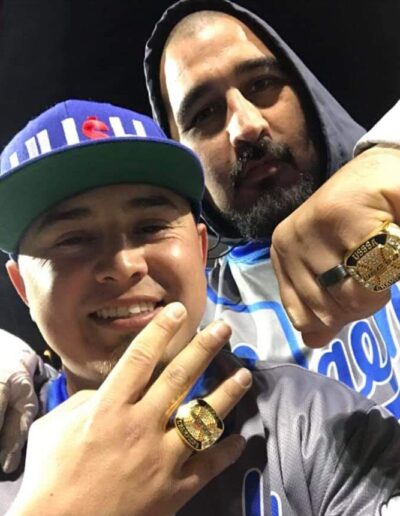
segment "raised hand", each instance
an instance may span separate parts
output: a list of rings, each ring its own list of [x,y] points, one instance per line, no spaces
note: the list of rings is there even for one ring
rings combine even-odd
[[[205,451],[195,454],[183,441],[175,428],[170,428],[168,423],[171,413],[230,336],[230,329],[224,322],[216,321],[198,334],[166,367],[155,381],[151,383],[153,373],[170,341],[179,329],[187,315],[181,303],[173,303],[165,308],[134,340],[98,391],[81,391],[50,413],[33,424],[29,437],[25,475],[22,487],[9,515],[35,514],[136,515],[172,515],[210,480],[238,458],[244,446],[243,438],[232,435]],[[223,419],[251,385],[251,375],[247,370],[241,369],[225,381],[205,399]]]
[[[322,288],[317,280],[317,276],[342,262],[346,253],[362,242],[385,221],[400,223],[400,149],[378,146],[365,151],[341,169],[301,206],[278,226],[273,234],[271,254],[280,289],[281,299],[293,324],[302,334],[305,343],[315,348],[328,343],[346,323],[371,315],[385,304],[390,298],[390,291],[371,292],[349,277],[328,288]]]

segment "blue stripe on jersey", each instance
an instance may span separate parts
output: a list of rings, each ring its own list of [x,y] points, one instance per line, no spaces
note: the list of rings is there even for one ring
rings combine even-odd
[[[262,477],[261,472],[255,469],[247,472],[245,477],[244,484],[244,494],[245,516],[261,516],[261,499],[260,484]]]
[[[68,394],[66,384],[66,378],[64,373],[62,373],[55,378],[50,380],[48,387],[46,405],[46,413],[54,409],[68,398]]]
[[[302,366],[308,369],[308,362],[298,344],[294,331],[284,310],[281,304],[275,301],[261,301],[248,305],[241,303],[236,303],[224,297],[219,297],[208,285],[207,292],[208,298],[216,305],[227,307],[229,310],[240,313],[250,313],[262,310],[273,310],[278,318],[284,333],[294,359],[297,364]]]
[[[262,260],[270,258],[270,242],[268,241],[266,242],[251,242],[245,245],[232,248],[231,252],[226,256],[227,262],[250,264],[254,264]]]

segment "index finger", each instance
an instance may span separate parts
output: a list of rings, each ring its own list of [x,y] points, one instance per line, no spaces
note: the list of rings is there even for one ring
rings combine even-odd
[[[163,424],[165,424],[169,417],[176,409],[188,392],[196,380],[205,370],[217,353],[225,344],[229,338],[231,333],[231,329],[224,321],[214,321],[196,335],[186,347],[180,351],[166,367],[151,387],[150,387],[145,396],[146,402],[156,408]]]
[[[136,336],[101,386],[97,392],[99,397],[105,397],[109,402],[132,403],[138,400],[149,382],[155,367],[173,336],[177,333],[186,316],[186,309],[181,303],[177,302],[168,305]]]

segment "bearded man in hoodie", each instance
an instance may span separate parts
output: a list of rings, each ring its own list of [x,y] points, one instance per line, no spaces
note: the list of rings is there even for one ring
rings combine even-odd
[[[301,326],[304,320],[289,310],[294,326],[283,306],[293,306],[296,292],[284,290],[281,299],[277,278],[282,283],[291,283],[278,263],[274,272],[270,253],[281,253],[290,267],[291,241],[287,235],[296,235],[295,245],[306,247],[308,233],[290,226],[291,214],[299,207],[315,198],[312,194],[322,185],[325,190],[335,177],[323,185],[335,172],[351,159],[354,146],[365,132],[347,113],[270,26],[251,12],[226,0],[182,0],[169,8],[155,27],[146,47],[145,70],[153,115],[170,135],[188,146],[199,155],[205,170],[207,191],[203,207],[204,218],[219,237],[232,248],[209,273],[208,308],[205,319],[224,318],[233,327],[232,348],[239,354],[256,359],[296,363],[340,380],[356,390],[385,406],[400,419],[400,401],[398,383],[400,377],[399,328],[400,300],[398,286],[392,286],[390,301],[388,292],[370,293],[352,278],[344,281],[353,297],[353,303],[342,307],[329,289],[322,289],[315,278],[336,263],[325,251],[315,255],[312,246],[307,251],[319,270],[300,270],[304,291],[313,295],[323,307],[312,316],[322,324],[318,334]],[[317,241],[332,237],[332,246],[337,242],[325,225],[315,222],[313,238]],[[364,295],[370,295],[367,313],[372,313],[388,301],[384,308],[371,316],[342,327],[344,323],[365,315],[360,308]],[[362,222],[360,239],[379,225],[379,220],[370,217]],[[307,347],[296,327],[302,330],[307,344],[320,345],[330,339],[329,345],[321,350]],[[358,243],[357,234],[345,232],[349,250]],[[355,185],[348,193],[335,188],[336,200],[342,195],[355,196]],[[378,215],[382,222],[391,218],[381,209]],[[272,251],[271,236],[277,227]],[[283,220],[287,231],[279,230]],[[359,174],[362,167],[356,166],[355,175]],[[319,203],[333,198],[327,195]],[[340,229],[332,225],[332,233]]]
[[[252,13],[226,0],[182,0],[170,8],[157,25],[147,45],[145,67],[153,113],[165,131],[198,152],[205,169],[207,189],[203,214],[209,225],[224,243],[233,246],[229,254],[218,261],[209,273],[208,303],[204,323],[215,318],[224,318],[233,328],[231,344],[237,354],[253,359],[296,363],[340,380],[355,390],[385,406],[399,419],[400,413],[398,380],[400,372],[399,333],[400,301],[398,287],[392,286],[390,302],[388,293],[370,293],[350,278],[328,289],[321,289],[316,280],[317,275],[340,261],[344,253],[359,242],[384,219],[400,220],[390,211],[396,204],[384,194],[397,191],[383,181],[384,163],[390,165],[384,179],[395,181],[400,152],[386,147],[384,156],[377,148],[366,151],[342,168],[351,159],[353,146],[364,132],[351,118],[272,28]],[[0,464],[9,472],[16,468],[29,423],[22,425],[6,417],[1,445]],[[18,400],[17,412],[23,414],[25,406],[34,406],[34,389],[28,398],[6,369],[7,380],[1,396],[0,417],[12,401]],[[369,192],[383,200],[373,217],[362,215],[372,204],[364,191],[368,184]],[[358,210],[357,228],[339,225],[334,216],[341,212],[353,223],[352,210]],[[15,357],[8,370],[18,372],[27,383],[31,382],[26,366]],[[383,142],[378,130],[361,139],[361,146]],[[325,349],[311,349],[304,344],[302,337],[307,344],[321,344],[329,335],[332,340]],[[368,313],[372,313],[387,302],[384,308],[367,319],[361,319]],[[20,353],[14,344],[12,353],[29,355],[29,348]],[[344,321],[357,320],[339,331]],[[350,304],[343,303],[343,295],[350,297]],[[275,271],[269,256],[275,257]],[[11,356],[8,345],[5,358]],[[312,265],[302,263],[308,258]]]

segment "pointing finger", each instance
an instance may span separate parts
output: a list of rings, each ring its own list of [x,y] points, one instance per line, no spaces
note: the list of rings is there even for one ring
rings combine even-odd
[[[168,305],[137,335],[97,392],[99,397],[106,399],[110,402],[135,402],[141,395],[143,391],[147,386],[155,367],[172,338],[178,331],[186,316],[186,310],[181,303],[176,302]]]
[[[196,335],[188,346],[177,355],[174,359],[165,369],[158,379],[150,388],[145,397],[147,401],[156,407],[161,418],[161,422],[165,424],[171,414],[177,407],[183,399],[192,385],[196,380],[204,371],[216,354],[223,346],[229,338],[231,333],[230,327],[222,321],[215,321],[202,331]]]

